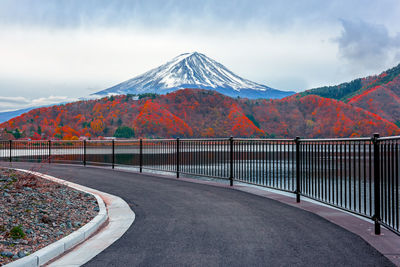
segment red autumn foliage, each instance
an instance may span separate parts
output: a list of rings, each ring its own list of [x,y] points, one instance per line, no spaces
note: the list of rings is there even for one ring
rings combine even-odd
[[[18,130],[21,134],[21,138],[33,138],[78,139],[79,137],[96,138],[103,136],[112,136],[119,126],[126,126],[134,128],[136,137],[226,137],[231,135],[238,137],[286,137],[291,138],[295,136],[310,137],[334,137],[369,136],[376,131],[384,135],[400,134],[400,130],[397,126],[380,116],[349,104],[339,101],[311,95],[303,97],[296,95],[279,100],[267,100],[263,99],[255,100],[231,98],[213,91],[190,89],[184,89],[165,95],[157,96],[153,99],[147,98],[135,100],[128,96],[123,95],[87,101],[80,101],[68,104],[36,109],[0,124],[0,137],[5,138],[13,137],[12,133]],[[370,100],[369,96],[364,99]]]
[[[375,86],[367,90],[362,93],[351,98],[348,103],[358,107],[362,108],[378,115],[394,123],[400,123],[400,76],[397,76],[392,80],[388,83]]]
[[[243,114],[243,112],[241,108],[235,104],[231,106],[231,110],[228,116],[230,123],[232,127],[231,131],[234,136],[251,136],[249,137],[257,136],[261,136],[266,135],[264,131],[255,126],[253,122]]]
[[[187,123],[170,112],[167,108],[163,107],[157,103],[153,102],[153,100],[147,100],[143,106],[140,113],[136,118],[134,122],[135,128],[139,130],[138,133],[143,136],[153,137],[157,137],[161,136],[166,137],[177,137],[181,136],[186,137],[190,137],[194,134],[192,130]]]

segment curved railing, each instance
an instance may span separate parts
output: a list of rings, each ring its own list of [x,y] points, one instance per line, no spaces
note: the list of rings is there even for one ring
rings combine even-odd
[[[255,139],[233,138],[199,139],[134,139],[130,140],[28,141],[19,140],[11,141],[0,141],[0,159],[10,161],[24,161],[102,165],[111,166],[127,166],[141,171],[150,170],[175,173],[178,178],[181,174],[225,179],[232,183],[236,181],[280,190],[296,194],[297,201],[303,196],[370,219],[375,221],[375,233],[380,234],[380,224],[399,234],[399,148],[400,136],[382,137],[375,135],[369,138],[303,139]]]

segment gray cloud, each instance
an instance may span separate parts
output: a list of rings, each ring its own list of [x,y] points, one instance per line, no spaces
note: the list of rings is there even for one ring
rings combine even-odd
[[[0,102],[2,105],[6,103],[13,104],[25,104],[29,103],[29,100],[24,97],[6,97],[0,96]]]
[[[400,36],[394,37],[387,32],[394,32],[400,29],[400,0],[297,0],[153,0],[0,0],[0,96],[23,96],[27,98],[25,105],[40,104],[55,101],[42,99],[52,95],[66,95],[71,98],[78,97],[101,90],[153,68],[181,53],[192,51],[202,52],[222,63],[241,76],[279,89],[296,90],[338,83],[379,72],[394,65],[389,62],[382,66],[383,58],[394,58],[397,53],[393,52]],[[367,71],[357,66],[351,71],[345,68],[348,61],[371,66]],[[365,20],[366,25],[344,25],[348,20]],[[381,42],[369,44],[368,36],[373,34]],[[334,43],[330,41],[340,34],[341,24],[339,19],[343,19],[343,33]],[[7,101],[0,98],[0,109],[4,108]],[[342,57],[348,60],[343,60],[336,55],[338,46]],[[19,100],[9,99],[9,103]],[[14,108],[14,104],[6,108]]]
[[[12,111],[15,110],[30,107],[40,107],[55,104],[76,101],[77,99],[75,98],[71,98],[63,96],[53,96],[38,98],[31,99],[24,97],[20,96],[16,97],[8,97],[0,96],[0,112]]]
[[[369,23],[362,21],[352,21],[342,20],[343,30],[339,38],[336,39],[339,46],[339,55],[350,62],[350,63],[365,67],[367,69],[373,67],[374,69],[378,65],[383,65],[390,61],[396,60],[395,55],[400,49],[400,34],[393,36],[390,35],[386,27],[383,25]]]
[[[372,19],[384,16],[389,19],[398,17],[398,0],[339,0],[331,1],[309,0],[296,1],[288,0],[255,0],[251,1],[245,0],[158,0],[84,0],[39,0],[1,0],[0,5],[0,23],[5,24],[37,25],[51,27],[77,27],[84,26],[129,27],[133,25],[138,26],[164,28],[175,24],[181,27],[200,27],[206,23],[208,27],[210,22],[215,27],[226,24],[240,27],[249,23],[266,26],[268,28],[280,28],[293,25],[301,21],[307,23],[311,26],[334,21],[341,17],[346,19],[367,17]]]

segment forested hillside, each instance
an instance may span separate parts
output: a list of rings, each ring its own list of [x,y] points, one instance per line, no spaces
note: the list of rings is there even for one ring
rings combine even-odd
[[[333,86],[326,86],[318,88],[311,89],[299,94],[303,96],[308,95],[317,95],[323,97],[330,98],[347,102],[352,98],[356,96],[364,93],[364,92],[388,83],[399,77],[400,73],[400,64],[395,67],[386,71],[381,73],[380,75],[370,76],[369,77],[356,79],[350,82],[343,83],[339,85]]]
[[[355,80],[348,83],[344,83],[337,86],[332,86],[313,89],[300,93],[301,96],[312,95],[318,95],[323,97],[335,99],[343,101],[357,107],[359,107],[376,114],[400,126],[400,65],[395,67],[384,72],[377,76],[371,76],[364,78]]]
[[[163,138],[170,137],[228,137],[232,135],[236,137],[285,137],[292,138],[296,136],[309,137],[332,137],[369,136],[376,131],[384,135],[400,134],[400,130],[396,125],[377,115],[355,106],[343,102],[314,95],[301,96],[297,95],[278,100],[267,100],[263,99],[253,100],[228,97],[213,91],[190,89],[185,89],[164,95],[155,95],[149,94],[134,101],[130,95],[124,95],[108,97],[96,100],[84,101],[36,109],[8,121],[0,125],[0,134],[2,139],[28,138],[37,139],[53,138],[57,139],[100,138],[105,136]]]

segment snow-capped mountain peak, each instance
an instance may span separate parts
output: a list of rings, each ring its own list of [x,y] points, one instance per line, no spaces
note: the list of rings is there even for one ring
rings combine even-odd
[[[267,86],[256,83],[238,76],[221,64],[203,54],[196,52],[181,54],[165,64],[117,85],[102,91],[95,93],[95,95],[120,94],[127,94],[156,93],[163,94],[180,89],[185,88],[211,89],[233,97],[238,96],[252,98],[281,98],[285,96],[293,94],[295,92],[286,92],[273,89]]]

